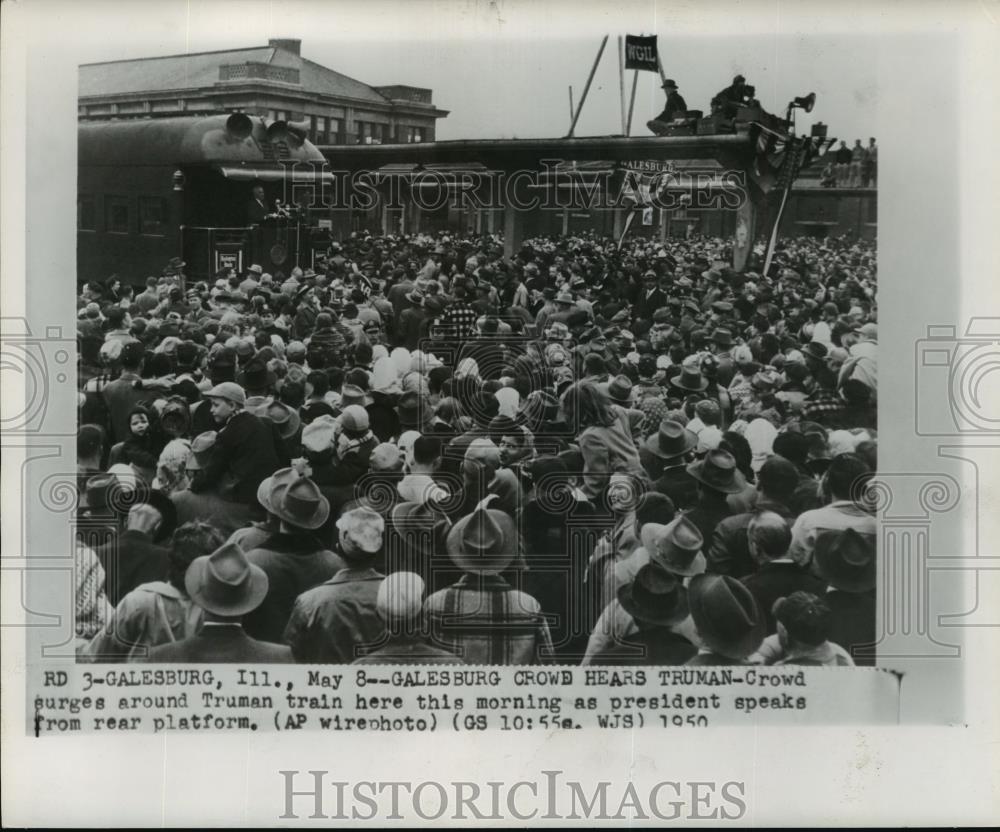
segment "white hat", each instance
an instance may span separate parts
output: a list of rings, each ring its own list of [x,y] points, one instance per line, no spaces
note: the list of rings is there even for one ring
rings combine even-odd
[[[698,443],[695,453],[703,453],[708,451],[717,449],[721,443],[723,438],[723,434],[720,428],[716,426],[706,426],[697,433]]]
[[[371,390],[375,392],[390,394],[398,394],[402,392],[399,382],[396,366],[390,357],[384,357],[375,361],[372,372]]]
[[[384,621],[413,620],[421,615],[423,603],[424,581],[418,574],[411,572],[395,572],[386,577],[379,586],[376,601],[376,611]]]
[[[520,394],[514,387],[504,387],[495,392],[494,395],[498,401],[499,405],[498,415],[514,418],[517,413],[520,400]]]
[[[412,358],[410,351],[403,347],[397,347],[391,351],[390,357],[395,367],[397,375],[401,376],[411,370]]]
[[[745,430],[743,434],[749,445],[752,455],[751,467],[755,472],[759,470],[763,463],[772,453],[774,439],[777,435],[777,429],[769,420],[759,417],[752,420]]]
[[[396,444],[403,453],[410,457],[415,441],[422,435],[419,431],[413,430],[409,430],[402,433],[396,442]]]
[[[455,375],[456,378],[470,377],[479,378],[479,370],[478,363],[472,357],[468,357],[461,360],[456,368]]]

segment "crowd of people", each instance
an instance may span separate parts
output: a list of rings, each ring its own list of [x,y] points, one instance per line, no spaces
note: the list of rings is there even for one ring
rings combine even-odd
[[[178,258],[139,287],[117,275],[81,286],[78,305],[79,391],[76,625],[80,661],[533,664],[873,664],[877,520],[866,487],[877,460],[877,278],[874,245],[857,239],[782,240],[766,275],[754,253],[745,272],[733,271],[723,239],[615,241],[590,235],[534,238],[507,258],[499,236],[357,234],[333,246],[315,268],[268,275],[259,265],[193,281]]]

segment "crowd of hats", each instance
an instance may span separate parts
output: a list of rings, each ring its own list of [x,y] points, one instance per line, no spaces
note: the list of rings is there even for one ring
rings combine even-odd
[[[666,469],[680,467],[699,488],[726,496],[745,495],[767,459],[795,445],[795,464],[817,483],[833,457],[875,447],[877,311],[875,249],[861,240],[782,240],[769,272],[761,273],[759,247],[744,273],[729,268],[730,242],[700,237],[662,242],[630,237],[623,245],[591,234],[528,239],[514,257],[506,257],[500,235],[357,235],[332,246],[315,268],[270,275],[254,263],[241,276],[227,271],[206,282],[184,279],[185,264],[176,258],[142,287],[118,276],[85,284],[79,296],[80,418],[94,414],[104,386],[126,370],[139,369],[138,385],[164,393],[153,402],[156,428],[185,441],[170,448],[192,475],[210,464],[224,426],[199,431],[192,410],[205,400],[220,400],[271,424],[289,451],[284,462],[363,450],[367,470],[408,474],[421,436],[439,436],[445,448],[462,436],[459,471],[486,470],[489,485],[505,467],[514,470],[523,502],[546,475],[573,481],[578,429],[565,423],[559,397],[576,381],[592,382],[607,402],[626,414],[651,487]],[[740,660],[760,644],[763,616],[739,580],[706,572],[705,537],[682,511],[675,519],[644,524],[640,542],[650,560],[617,593],[617,601],[636,620],[667,627],[690,616],[709,650]],[[260,482],[255,506],[296,529],[327,530],[332,548],[337,527],[364,552],[382,540],[371,517],[342,520],[305,465],[293,462]],[[462,573],[497,575],[523,565],[516,507],[500,510],[502,497],[449,519],[442,549]],[[234,543],[193,562],[186,583],[191,598],[213,612],[239,615],[260,603],[268,584]],[[866,542],[848,536],[817,540],[814,565],[831,585],[864,592],[873,585],[874,561]],[[164,495],[150,497],[142,465],[130,464],[95,473],[86,484],[86,504],[93,508],[110,505],[109,489],[144,494],[168,515]],[[456,490],[431,474],[400,487],[413,505],[377,520],[386,523],[424,511]],[[412,611],[425,580],[414,576],[395,580],[379,597],[380,609]],[[419,350],[404,347],[395,328],[401,308],[418,308],[424,322]],[[307,402],[315,372],[324,374],[323,393]],[[522,456],[510,463],[509,436]]]

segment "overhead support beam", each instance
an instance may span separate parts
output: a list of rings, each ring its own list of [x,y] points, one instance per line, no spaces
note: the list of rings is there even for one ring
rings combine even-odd
[[[714,135],[657,137],[653,136],[622,137],[618,136],[497,140],[462,140],[426,143],[382,145],[327,145],[319,148],[334,170],[374,169],[382,165],[404,161],[417,164],[464,162],[480,162],[493,169],[511,169],[519,166],[536,167],[542,160],[613,161],[640,159],[692,159],[751,158],[755,144],[746,133]]]

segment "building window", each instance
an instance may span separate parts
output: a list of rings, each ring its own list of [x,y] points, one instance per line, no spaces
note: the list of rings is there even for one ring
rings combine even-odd
[[[318,139],[318,131],[319,117],[313,115],[309,116],[310,124],[309,140],[313,143],[317,143]]]
[[[78,196],[78,229],[86,231],[97,231],[96,206],[96,199],[92,196]]]
[[[139,197],[138,204],[139,228],[141,234],[161,236],[165,234],[168,220],[168,209],[166,200],[159,197]]]
[[[129,203],[128,198],[119,196],[106,196],[104,200],[105,214],[105,230],[109,233],[129,234],[130,230]]]

